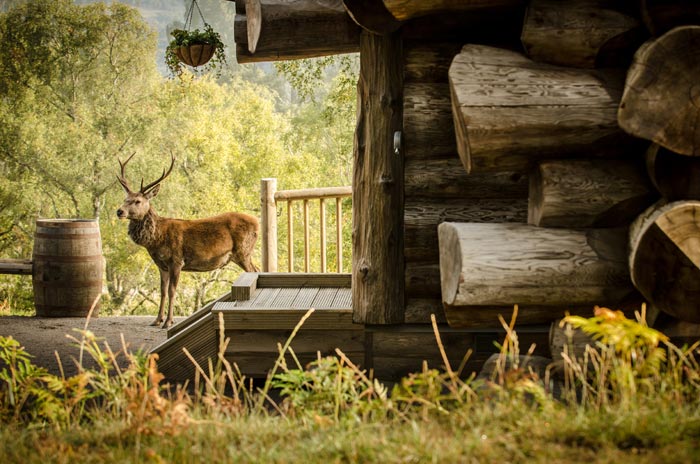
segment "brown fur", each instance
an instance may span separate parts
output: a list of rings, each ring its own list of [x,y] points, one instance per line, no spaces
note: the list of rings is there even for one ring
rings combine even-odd
[[[160,271],[161,281],[161,295],[159,313],[153,325],[172,326],[174,296],[181,271],[205,272],[221,268],[232,261],[248,272],[258,271],[251,260],[258,233],[258,221],[255,217],[241,213],[230,212],[203,219],[188,220],[159,217],[150,204],[150,200],[157,195],[161,183],[173,167],[158,180],[137,192],[131,192],[124,177],[124,167],[130,158],[122,165],[122,175],[118,177],[127,195],[123,204],[117,211],[118,218],[130,220],[128,231],[129,235],[135,243],[145,247]],[[167,318],[163,322],[166,292],[168,296],[168,309]]]

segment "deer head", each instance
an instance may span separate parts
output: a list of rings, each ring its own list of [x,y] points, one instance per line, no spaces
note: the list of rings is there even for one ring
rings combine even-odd
[[[146,216],[150,209],[150,200],[156,196],[160,188],[160,183],[169,176],[174,166],[175,158],[171,152],[171,164],[167,172],[164,170],[162,175],[155,181],[144,186],[142,177],[140,190],[136,192],[131,191],[125,176],[125,166],[135,154],[135,152],[122,163],[119,159],[120,169],[120,175],[117,175],[117,179],[122,186],[126,194],[126,197],[123,204],[117,211],[117,215],[119,219],[141,220]]]

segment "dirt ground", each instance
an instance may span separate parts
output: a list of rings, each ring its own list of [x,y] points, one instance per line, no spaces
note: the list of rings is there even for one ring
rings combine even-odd
[[[11,336],[20,342],[33,357],[33,363],[46,368],[52,373],[61,374],[56,354],[60,356],[64,374],[70,376],[78,372],[77,362],[80,352],[76,342],[68,337],[81,338],[81,334],[73,329],[84,329],[86,318],[50,318],[7,316],[1,316],[0,321],[0,336]],[[106,342],[114,352],[123,351],[122,334],[128,350],[133,353],[139,350],[149,351],[166,339],[166,330],[148,325],[154,320],[154,316],[130,316],[126,317],[104,317],[94,318],[89,321],[88,329],[97,336],[102,347]],[[88,367],[96,366],[86,352],[83,357],[83,366]],[[126,358],[119,355],[120,365],[126,365]],[[175,318],[176,323],[185,318]]]

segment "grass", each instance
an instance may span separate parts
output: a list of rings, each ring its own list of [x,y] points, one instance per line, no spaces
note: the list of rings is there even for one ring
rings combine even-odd
[[[583,353],[566,353],[560,379],[564,386],[560,399],[549,393],[555,377],[552,369],[544,380],[518,364],[519,346],[512,322],[504,325],[508,334],[500,354],[503,362],[489,381],[463,377],[450,366],[440,371],[427,366],[389,388],[351,363],[339,350],[336,357],[321,358],[310,366],[285,366],[281,355],[276,370],[261,387],[253,385],[222,357],[210,366],[201,366],[197,380],[187,389],[164,385],[154,358],[137,353],[117,353],[102,347],[87,329],[76,340],[101,367],[67,378],[53,376],[32,364],[29,356],[12,338],[0,338],[0,423],[0,462],[391,462],[636,462],[700,462],[700,370],[696,361],[697,347],[676,347],[640,319],[632,322],[619,313],[601,309],[593,319],[568,318],[566,322],[592,334],[598,342]],[[116,357],[127,356],[131,366],[118,372]],[[281,353],[292,353],[288,343],[280,348]],[[228,340],[221,340],[222,353]]]

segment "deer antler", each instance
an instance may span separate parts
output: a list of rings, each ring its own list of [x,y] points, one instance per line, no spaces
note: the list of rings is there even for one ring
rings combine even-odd
[[[175,158],[171,151],[171,164],[166,173],[165,169],[160,177],[160,178],[144,187],[143,184],[143,179],[142,179],[140,192],[145,195],[149,191],[155,187],[168,177],[172,171],[174,166]]]
[[[117,175],[117,179],[123,187],[128,193],[132,193],[125,176],[125,165],[129,162],[136,152],[134,152],[127,158],[125,162],[122,163],[120,159],[118,159],[120,166],[120,175]]]

